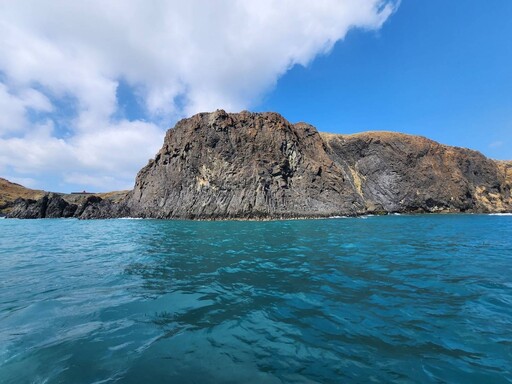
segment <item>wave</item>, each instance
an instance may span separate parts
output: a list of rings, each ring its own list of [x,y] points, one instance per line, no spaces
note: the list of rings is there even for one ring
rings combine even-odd
[[[512,216],[512,213],[490,213],[492,214],[488,214],[491,216]]]
[[[371,217],[372,217],[376,216],[372,214],[367,214],[369,215],[358,216],[359,219],[367,219]]]

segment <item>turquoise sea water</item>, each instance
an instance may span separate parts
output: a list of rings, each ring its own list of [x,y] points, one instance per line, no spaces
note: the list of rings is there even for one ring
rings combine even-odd
[[[0,220],[0,383],[338,383],[512,383],[512,216],[460,215],[430,215],[271,222],[201,222],[138,220]]]

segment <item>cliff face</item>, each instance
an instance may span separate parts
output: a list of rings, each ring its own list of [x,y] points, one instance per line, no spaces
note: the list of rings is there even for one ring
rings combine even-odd
[[[41,192],[41,196],[37,199],[31,198],[18,198],[11,203],[6,213],[7,217],[25,219],[50,218],[68,218],[72,217],[81,219],[106,218],[129,216],[126,206],[125,200],[128,192],[124,191],[89,195],[90,194],[65,194]]]
[[[512,166],[507,173],[506,162],[498,162],[488,159],[478,152],[467,149],[442,145],[426,138],[387,132],[371,132],[355,135],[337,135],[321,134],[332,151],[332,155],[336,163],[348,166],[358,187],[358,191],[368,206],[384,212],[409,212],[413,211],[436,212],[482,212],[509,211],[512,207],[510,180]]]
[[[512,162],[494,161],[473,150],[442,145],[422,137],[386,132],[371,132],[353,135],[320,134],[313,126],[304,123],[292,124],[276,113],[250,113],[228,114],[223,111],[203,113],[181,121],[167,132],[162,149],[137,175],[134,189],[127,194],[91,197],[80,201],[71,201],[69,196],[47,195],[38,200],[19,200],[12,208],[11,217],[51,217],[70,216],[82,218],[102,218],[126,216],[162,218],[213,219],[244,218],[250,219],[314,217],[399,212],[512,212]]]
[[[512,170],[510,163],[492,161],[475,151],[442,145],[422,137],[385,132],[372,132],[354,135],[319,134],[313,126],[303,123],[292,125],[276,113],[252,113],[228,114],[222,111],[197,115],[181,121],[167,133],[163,146],[156,158],[139,172],[134,189],[128,200],[129,211],[136,216],[166,218],[260,218],[312,217],[394,212],[503,212],[512,210],[511,186]]]
[[[205,113],[180,121],[174,129],[168,131],[162,148],[153,160],[139,172],[129,204],[131,212],[136,216],[166,218],[244,218],[329,216],[343,212],[347,214],[363,213],[365,206],[362,198],[352,186],[347,174],[333,162],[326,150],[326,145],[315,128],[306,124],[292,125],[276,113],[253,113],[227,114],[223,110],[209,114]]]

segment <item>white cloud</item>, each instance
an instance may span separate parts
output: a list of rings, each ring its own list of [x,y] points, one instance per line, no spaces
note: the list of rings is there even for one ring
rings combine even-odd
[[[26,0],[0,3],[0,171],[12,169],[29,177],[52,175],[67,183],[83,180],[99,180],[105,183],[105,188],[126,183],[161,145],[164,129],[178,118],[198,112],[222,108],[234,111],[249,108],[257,103],[260,97],[274,86],[278,78],[294,65],[306,65],[318,55],[327,53],[352,28],[378,29],[396,8],[397,2],[378,0],[227,0],[151,1],[109,1]],[[143,102],[148,122],[121,120],[117,117],[121,109],[115,92],[121,80],[129,84]],[[61,131],[62,102],[73,100],[65,136]],[[36,122],[31,114],[40,114]]]
[[[0,135],[13,134],[23,132],[29,128],[28,122],[26,118],[26,112],[30,110],[42,112],[51,112],[52,106],[47,97],[37,90],[31,89],[25,89],[16,93],[11,92],[5,84],[0,83]]]
[[[138,170],[149,158],[155,154],[161,145],[162,131],[153,124],[138,121],[132,122],[124,120],[105,127],[102,131],[92,130],[76,135],[68,140],[60,139],[51,135],[52,130],[43,126],[38,130],[34,130],[21,138],[0,139],[0,170],[10,168],[19,175],[36,174],[49,174],[56,173],[61,175],[62,180],[66,183],[82,187],[88,187],[93,186],[102,191],[113,189],[127,189],[132,187],[135,174]],[[91,182],[92,180],[101,180],[108,183]]]

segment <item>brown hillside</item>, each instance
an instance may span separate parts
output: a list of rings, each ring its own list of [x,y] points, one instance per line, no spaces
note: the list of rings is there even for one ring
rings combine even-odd
[[[14,202],[17,198],[30,199],[36,200],[42,197],[46,193],[43,191],[30,189],[18,184],[9,181],[3,178],[0,178],[0,210],[7,208]]]

